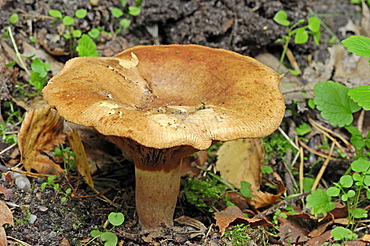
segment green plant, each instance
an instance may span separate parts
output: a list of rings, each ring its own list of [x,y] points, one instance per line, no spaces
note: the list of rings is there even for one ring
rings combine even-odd
[[[307,22],[303,19],[301,19],[296,22],[292,24],[288,19],[288,15],[285,11],[281,10],[274,15],[273,20],[282,26],[286,27],[286,34],[279,39],[275,41],[279,43],[283,43],[283,51],[281,55],[279,65],[277,69],[278,74],[283,62],[290,42],[294,38],[294,44],[302,44],[307,42],[309,38],[309,35],[312,35],[316,45],[320,45],[319,44],[321,37],[321,33],[320,29],[321,25],[321,20],[316,17],[312,16],[307,20]],[[296,71],[290,70],[294,74],[296,74]]]
[[[251,239],[251,237],[248,233],[248,231],[247,229],[251,226],[247,224],[239,224],[225,230],[225,234],[224,237],[228,238],[231,242],[233,246],[241,246],[248,245]]]
[[[317,83],[314,88],[315,97],[314,102],[320,111],[323,118],[327,120],[333,125],[346,126],[346,128],[351,135],[350,141],[356,150],[355,160],[351,163],[350,167],[335,185],[325,190],[314,190],[306,199],[308,208],[312,208],[312,213],[316,215],[320,214],[324,215],[335,207],[332,198],[338,198],[347,205],[348,215],[348,224],[347,228],[340,226],[333,229],[331,233],[335,240],[344,240],[357,238],[357,234],[352,233],[356,226],[356,220],[369,217],[366,209],[358,208],[361,194],[365,191],[367,199],[370,199],[370,154],[365,151],[365,148],[370,148],[370,133],[365,138],[360,131],[352,125],[353,119],[353,113],[362,110],[370,110],[370,86],[362,86],[351,89],[336,82],[330,81],[326,81]],[[359,36],[353,36],[341,42],[351,51],[360,56],[370,57],[370,38]]]
[[[75,13],[75,18],[68,15],[63,16],[62,11],[54,9],[50,9],[48,12],[50,16],[58,19],[62,24],[64,28],[61,33],[65,39],[69,40],[70,50],[71,56],[73,56],[75,49],[80,56],[97,56],[98,54],[95,42],[87,35],[82,33],[82,31],[73,27],[77,19],[83,19],[87,14],[87,9],[78,9]],[[99,37],[100,33],[99,28],[94,28],[89,31],[89,35],[94,38]],[[76,40],[77,39],[78,44],[76,47]]]
[[[64,191],[61,189],[59,183],[55,183],[56,177],[56,176],[51,175],[50,177],[49,175],[46,181],[47,182],[42,183],[40,187],[41,190],[45,190],[47,187],[51,187],[56,191],[64,195],[62,197],[61,199],[61,202],[65,202],[67,199],[67,198],[71,193],[71,188],[68,188]]]
[[[70,147],[64,147],[64,145],[62,143],[59,148],[57,145],[52,152],[55,155],[61,157],[63,160],[64,168],[67,172],[72,171],[76,171],[77,169],[74,158],[76,157],[76,154],[73,152],[72,151]]]
[[[131,17],[139,15],[141,11],[140,7],[141,5],[141,1],[136,1],[136,6],[128,6],[128,4],[126,0],[120,0],[122,7],[125,8],[127,7],[127,11],[123,11],[119,8],[112,8],[111,13],[113,17],[119,20],[119,26],[120,28],[116,28],[115,33],[117,34],[121,32],[121,28],[125,29],[129,28],[131,24]]]
[[[353,4],[360,4],[363,0],[351,0],[349,1]],[[369,6],[370,4],[370,0],[364,0],[364,3],[365,1]]]
[[[118,242],[118,238],[117,235],[110,231],[107,231],[107,230],[103,225],[102,230],[97,229],[99,228],[97,227],[89,233],[93,238],[87,243],[84,245],[88,245],[96,239],[99,238],[103,242],[105,246],[116,246]],[[115,226],[117,226],[122,225],[125,219],[123,214],[119,213],[111,212],[108,216],[108,222],[114,227],[110,230],[113,230]]]
[[[17,133],[12,131],[9,129],[9,125],[18,126],[23,122],[24,116],[23,112],[12,102],[4,102],[2,106],[5,110],[6,108],[6,119],[2,122],[0,122],[0,134],[2,142],[6,142],[12,144],[16,143],[18,139]]]

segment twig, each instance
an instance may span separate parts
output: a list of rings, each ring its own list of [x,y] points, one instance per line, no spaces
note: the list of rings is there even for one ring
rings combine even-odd
[[[11,236],[7,236],[7,239],[9,239],[21,244],[22,245],[27,246],[31,246],[33,245],[27,244],[27,243],[15,238]]]
[[[300,162],[299,173],[300,193],[303,193],[303,188],[304,172],[304,155],[303,148],[301,147],[299,148],[300,158]]]
[[[299,140],[300,145],[309,151],[315,154],[316,155],[320,156],[324,158],[330,158],[330,160],[336,160],[336,159],[321,153],[313,149],[306,145],[303,141]]]
[[[6,148],[1,151],[0,150],[0,155],[1,155],[9,150],[17,145],[17,143],[14,143],[12,144]]]
[[[302,72],[295,58],[293,53],[292,52],[289,48],[287,48],[286,55],[291,65],[296,72],[298,72],[298,74],[302,74]]]
[[[353,146],[344,138],[339,134],[315,122],[315,121],[310,118],[308,118],[309,123],[314,127],[320,132],[326,136],[336,144],[337,146],[343,153],[344,154],[346,153],[343,149],[341,145],[337,142],[337,140],[332,137],[332,136],[327,133],[329,133],[339,138],[346,146],[352,150],[354,150]]]
[[[292,141],[286,133],[279,127],[278,129],[280,132],[289,142],[295,149],[299,150],[299,149],[296,144]]]
[[[335,143],[333,142],[331,146],[331,147],[328,158],[326,159],[321,168],[315,180],[311,190],[315,190],[317,187],[322,176],[326,169],[328,165],[330,160],[330,156],[332,155],[334,149]]]
[[[363,108],[360,112],[360,114],[358,118],[357,130],[358,129],[361,133],[363,130],[363,125],[364,121],[365,111]]]
[[[17,59],[18,59],[21,64],[23,68],[29,76],[31,74],[29,70],[27,68],[26,64],[24,62],[18,49],[12,33],[11,27],[9,25],[8,30],[11,41],[13,45],[14,51],[15,49]]]

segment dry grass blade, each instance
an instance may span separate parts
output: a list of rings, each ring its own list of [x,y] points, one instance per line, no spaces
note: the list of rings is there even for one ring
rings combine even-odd
[[[329,163],[331,155],[332,155],[334,149],[335,143],[333,142],[331,146],[331,147],[328,158],[326,159],[321,168],[315,180],[311,190],[315,190],[317,187],[321,178],[327,167]]]
[[[315,150],[306,145],[303,141],[299,140],[299,144],[304,148],[313,153],[316,155],[320,156],[324,158],[330,158],[330,160],[337,160],[334,158],[329,156]]]

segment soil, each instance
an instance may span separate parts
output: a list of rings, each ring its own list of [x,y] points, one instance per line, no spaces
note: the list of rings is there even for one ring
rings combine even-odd
[[[115,35],[104,35],[98,43],[99,56],[111,56],[130,46],[152,44],[197,44],[232,50],[245,55],[254,56],[267,49],[273,54],[280,54],[282,49],[275,41],[284,34],[285,30],[271,19],[278,10],[285,10],[292,21],[307,18],[311,12],[329,15],[323,19],[329,28],[341,39],[349,34],[341,32],[339,28],[348,24],[349,16],[360,14],[360,9],[346,0],[309,0],[305,1],[287,0],[272,1],[268,0],[211,0],[207,1],[163,0],[149,0],[142,3],[140,16],[132,18],[130,29]],[[219,231],[214,225],[212,214],[200,210],[189,204],[180,196],[175,218],[185,215],[198,220],[205,225],[208,229],[193,237],[189,231],[195,228],[177,223],[174,229],[165,229],[157,234],[140,234],[134,204],[134,180],[132,176],[132,165],[125,160],[114,164],[115,171],[100,170],[97,178],[112,178],[108,186],[101,186],[101,190],[106,191],[105,195],[117,205],[116,207],[97,196],[93,196],[94,192],[87,185],[79,184],[79,178],[64,177],[60,182],[61,190],[67,189],[70,183],[76,189],[72,197],[68,197],[66,202],[60,202],[64,194],[51,188],[41,190],[42,179],[30,178],[32,187],[29,191],[21,191],[13,184],[0,179],[0,184],[11,191],[7,196],[0,194],[0,199],[5,200],[12,210],[17,225],[6,230],[7,236],[30,245],[82,245],[91,239],[90,233],[93,228],[105,224],[108,213],[120,211],[125,215],[125,223],[114,230],[121,241],[121,245],[214,245],[231,244],[225,239],[221,240]],[[21,17],[19,22],[12,27],[18,47],[23,51],[22,42],[26,41],[38,49],[46,50],[57,62],[64,62],[70,58],[68,42],[59,35],[57,25],[48,16],[48,9],[57,9],[72,16],[75,11],[80,8],[87,9],[88,15],[83,21],[79,21],[78,28],[84,33],[95,27],[100,27],[108,32],[115,32],[118,22],[110,13],[110,9],[114,7],[121,8],[120,1],[100,1],[95,5],[86,0],[46,0],[42,1],[30,0],[0,1],[0,30],[3,34],[9,24],[9,16],[17,12]],[[16,88],[14,81],[27,81],[25,73],[16,68],[12,71],[2,64],[0,74],[0,102],[12,100],[11,96]],[[302,67],[306,65],[306,56],[319,48],[311,41],[302,45],[291,45],[291,49]],[[14,166],[18,157],[15,147],[2,154],[0,166]],[[331,37],[327,32],[323,32],[323,40],[320,49],[323,53],[316,58],[326,57],[325,50]],[[44,42],[34,44],[29,42],[30,35]],[[6,107],[2,105],[2,117],[7,118]],[[19,126],[9,125],[10,130],[19,131]],[[8,239],[11,245],[20,245],[16,240]],[[1,57],[5,56],[5,46],[1,45]],[[5,143],[0,143],[0,150],[10,146]],[[31,224],[29,215],[36,216],[36,220]],[[359,21],[359,17],[349,17],[355,21]],[[346,16],[339,17],[329,14],[341,14]],[[9,40],[3,40],[11,47]],[[118,178],[120,173],[125,176]],[[114,171],[115,177],[110,177]]]

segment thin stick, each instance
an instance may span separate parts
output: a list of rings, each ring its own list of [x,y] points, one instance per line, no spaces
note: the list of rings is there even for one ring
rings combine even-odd
[[[350,149],[354,150],[352,145],[344,138],[339,134],[317,123],[313,120],[310,118],[308,118],[308,120],[313,127],[314,127],[320,132],[326,136],[335,143],[340,150],[345,154],[346,153],[343,149],[341,145],[330,135],[327,133],[329,133],[337,137],[342,141],[344,142],[347,147],[348,148],[352,148]]]
[[[299,73],[297,74],[302,74],[302,72],[295,58],[293,53],[292,52],[289,48],[287,48],[286,55],[290,63],[295,71]]]
[[[295,149],[299,150],[299,149],[296,144],[292,141],[286,133],[279,127],[278,129],[280,132],[289,142]]]
[[[303,149],[301,146],[299,149],[300,156],[300,160],[299,175],[300,191],[300,193],[303,193],[303,188],[304,172],[304,156]]]
[[[336,160],[336,159],[321,153],[313,149],[306,145],[303,141],[299,140],[300,145],[309,151],[315,154],[316,155],[320,156],[324,158],[330,158],[330,160]]]
[[[15,238],[11,236],[7,236],[7,239],[12,240],[16,242],[22,244],[20,245],[29,246],[33,246],[29,244],[27,244],[27,243]]]
[[[360,114],[358,118],[357,130],[358,129],[361,133],[363,130],[363,125],[364,121],[365,111],[363,108],[360,112]]]
[[[18,144],[16,143],[14,143],[12,144],[6,148],[1,151],[0,150],[0,155],[1,155],[12,148]]]
[[[329,157],[332,155],[334,149],[335,143],[333,142],[331,146],[330,153],[329,151],[329,156],[325,161],[322,166],[315,180],[311,190],[315,190],[317,187],[329,163],[330,159]]]

